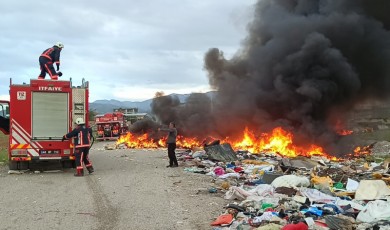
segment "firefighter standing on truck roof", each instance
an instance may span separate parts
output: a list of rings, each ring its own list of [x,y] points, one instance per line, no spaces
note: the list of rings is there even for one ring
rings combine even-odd
[[[83,119],[81,118],[77,118],[76,121],[77,127],[73,130],[67,134],[63,136],[62,141],[75,137],[75,152],[74,154],[76,158],[76,172],[73,176],[84,176],[83,165],[85,165],[89,173],[90,174],[94,172],[94,169],[88,157],[91,144],[91,138],[93,138],[92,132],[92,128],[87,128]]]
[[[56,72],[53,66],[53,63],[55,63],[57,68],[57,71],[59,71],[60,61],[60,53],[64,46],[61,42],[57,42],[53,47],[47,49],[43,52],[39,58],[39,60],[41,72],[38,78],[42,80],[45,79],[46,73],[47,72],[53,81],[54,80],[58,80],[58,76],[62,76],[62,72]]]

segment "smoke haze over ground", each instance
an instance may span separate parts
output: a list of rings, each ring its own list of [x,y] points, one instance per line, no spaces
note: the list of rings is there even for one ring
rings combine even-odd
[[[203,137],[211,135],[220,138],[241,135],[246,126],[256,132],[268,132],[274,128],[280,126],[294,134],[296,143],[301,144],[313,143],[325,147],[328,152],[342,151],[345,146],[335,131],[336,122],[342,122],[351,108],[358,102],[366,99],[387,97],[390,87],[389,63],[390,59],[390,16],[387,12],[390,8],[390,1],[382,0],[259,0],[255,6],[254,17],[248,28],[248,35],[234,57],[229,60],[225,59],[222,51],[217,48],[212,48],[205,54],[205,68],[208,73],[210,86],[217,91],[212,99],[202,94],[192,94],[185,105],[181,105],[177,98],[166,97],[156,97],[152,104],[152,110],[162,123],[166,124],[174,120],[183,135]]]

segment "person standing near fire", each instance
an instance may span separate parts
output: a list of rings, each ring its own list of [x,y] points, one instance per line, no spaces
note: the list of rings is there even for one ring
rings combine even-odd
[[[41,71],[40,76],[39,74],[38,79],[42,80],[45,79],[46,73],[48,73],[52,81],[53,80],[58,80],[59,75],[61,78],[62,74],[63,73],[59,72],[60,62],[60,54],[62,50],[64,47],[63,43],[59,42],[57,42],[54,46],[43,51],[39,58],[40,67]],[[56,64],[56,68],[58,72],[56,72],[53,66],[53,62],[54,63]]]
[[[168,150],[169,164],[167,167],[178,167],[178,164],[175,152],[176,146],[176,144],[177,130],[174,122],[170,122],[169,127],[167,128],[159,128],[158,131],[163,131],[168,132],[167,139],[166,141]]]
[[[90,174],[94,172],[94,169],[90,161],[88,156],[89,154],[89,150],[91,146],[91,138],[93,138],[92,132],[91,128],[86,127],[84,119],[78,117],[76,120],[77,127],[68,133],[63,136],[62,141],[67,140],[65,139],[75,138],[74,142],[75,146],[76,168],[76,172],[73,176],[84,176],[83,164],[84,165]]]

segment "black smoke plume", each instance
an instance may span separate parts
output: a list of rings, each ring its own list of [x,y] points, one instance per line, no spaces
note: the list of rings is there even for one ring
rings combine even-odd
[[[254,7],[254,19],[248,26],[248,35],[233,58],[227,60],[219,48],[211,48],[205,55],[205,68],[208,73],[210,86],[216,90],[212,97],[201,94],[192,94],[184,105],[176,98],[167,96],[156,98],[153,103],[153,111],[162,123],[175,121],[181,130],[181,134],[202,137],[213,135],[217,137],[232,137],[241,133],[246,126],[257,132],[268,132],[278,126],[294,133],[296,144],[314,143],[325,147],[328,152],[342,151],[343,143],[334,128],[336,122],[343,121],[349,111],[357,102],[371,98],[384,98],[388,96],[390,87],[390,13],[390,1],[384,0],[259,0]]]

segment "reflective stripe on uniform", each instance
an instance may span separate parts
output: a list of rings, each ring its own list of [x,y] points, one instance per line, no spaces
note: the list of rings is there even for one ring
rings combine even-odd
[[[43,57],[48,58],[51,62],[52,60],[53,59],[49,56],[45,54],[42,54],[41,57]]]

